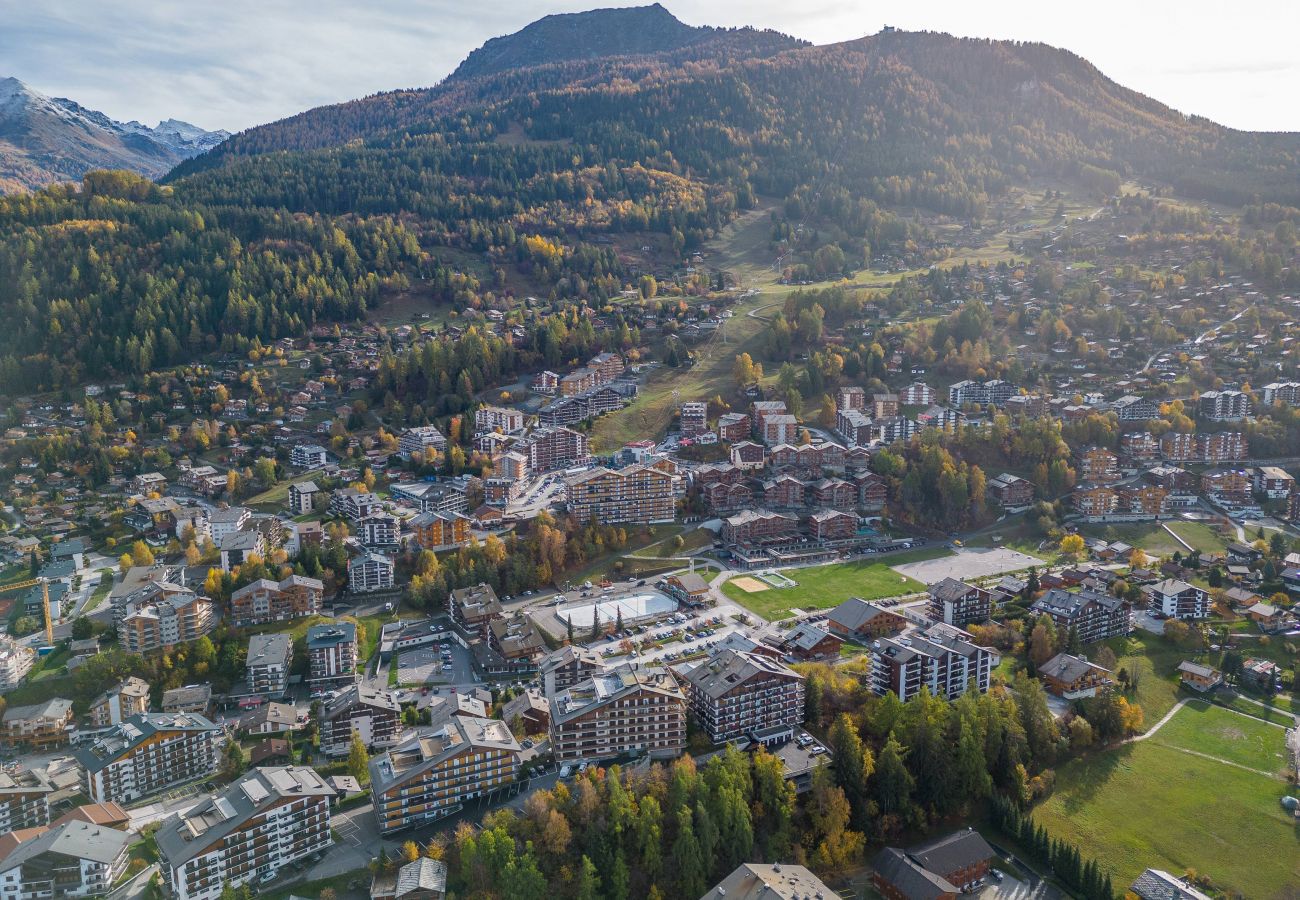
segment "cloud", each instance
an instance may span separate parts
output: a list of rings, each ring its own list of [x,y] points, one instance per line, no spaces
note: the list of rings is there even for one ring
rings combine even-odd
[[[0,0],[0,76],[12,75],[49,94],[66,96],[118,118],[153,122],[173,115],[209,128],[242,129],[318,106],[397,88],[433,85],[450,72],[466,54],[492,36],[515,31],[544,14],[629,3],[625,0],[509,0],[478,4],[455,0],[93,0]],[[1217,0],[1182,0],[1174,17],[1162,3],[1135,4],[1128,0],[1094,0],[1086,17],[1037,0],[1001,0],[989,5],[960,0],[861,3],[857,0],[664,0],[668,8],[689,24],[769,26],[818,43],[854,39],[885,25],[1053,43],[1084,55],[1117,81],[1177,107],[1241,127],[1300,129],[1300,110],[1286,95],[1288,60],[1295,59],[1289,38],[1300,29],[1300,15],[1290,0],[1258,0],[1226,16]]]

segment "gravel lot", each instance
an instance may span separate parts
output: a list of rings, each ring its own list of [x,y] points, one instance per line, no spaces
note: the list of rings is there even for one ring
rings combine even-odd
[[[894,566],[894,570],[928,585],[936,583],[949,576],[960,580],[988,576],[1045,565],[1042,560],[1016,551],[1003,548],[963,548],[950,556]]]

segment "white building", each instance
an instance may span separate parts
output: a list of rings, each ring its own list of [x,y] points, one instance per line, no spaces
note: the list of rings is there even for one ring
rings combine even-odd
[[[178,900],[209,900],[219,897],[226,883],[235,888],[254,883],[330,846],[330,801],[335,793],[312,768],[291,766],[256,768],[230,785],[225,791],[165,820],[155,835],[162,878],[171,895]]]
[[[295,445],[291,451],[290,460],[292,466],[307,469],[313,469],[323,467],[328,463],[328,453],[324,447],[315,444]]]
[[[427,454],[428,450],[433,449],[441,452],[447,450],[447,439],[435,426],[431,425],[409,429],[400,436],[398,447],[398,455],[404,460],[410,460],[413,454],[417,452]]]
[[[348,561],[349,589],[356,594],[392,588],[394,583],[394,564],[392,560],[382,555],[374,553],[367,553]]]

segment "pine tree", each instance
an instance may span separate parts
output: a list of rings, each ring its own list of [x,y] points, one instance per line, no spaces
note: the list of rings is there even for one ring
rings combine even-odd
[[[673,844],[672,859],[677,871],[678,894],[683,897],[699,897],[707,890],[705,860],[700,844],[696,836],[692,820],[692,814],[689,808],[684,807],[678,811],[677,836]]]

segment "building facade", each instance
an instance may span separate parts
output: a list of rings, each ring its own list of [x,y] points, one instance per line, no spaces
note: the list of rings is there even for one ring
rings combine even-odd
[[[686,699],[674,677],[667,669],[630,664],[602,672],[552,697],[550,732],[553,751],[557,760],[591,760],[643,753],[656,757],[675,757],[684,750],[686,735]]]
[[[132,717],[99,736],[91,743],[78,748],[75,755],[82,767],[84,792],[96,803],[128,803],[177,785],[207,777],[215,772],[218,764],[217,739],[222,730],[203,716],[191,713],[148,713]]]
[[[782,663],[769,657],[724,649],[692,670],[687,677],[687,695],[691,712],[715,745],[769,729],[795,728],[802,723],[804,714],[804,678]]]

